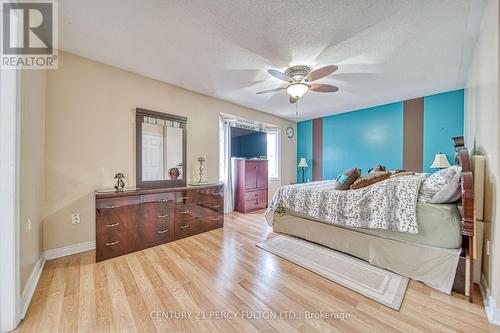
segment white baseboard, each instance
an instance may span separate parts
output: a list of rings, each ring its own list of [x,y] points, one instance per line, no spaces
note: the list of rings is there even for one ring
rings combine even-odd
[[[41,255],[39,259],[35,265],[31,274],[22,293],[21,298],[21,319],[24,319],[26,313],[36,288],[38,283],[45,264],[46,260],[49,260],[66,256],[95,249],[95,241],[91,241],[83,243],[77,244],[55,249],[47,250],[43,253]]]
[[[46,260],[43,252],[40,257],[36,263],[30,276],[22,293],[21,298],[21,319],[24,319],[26,313],[34,293],[41,275]]]
[[[95,249],[95,241],[88,241],[90,242],[86,242],[68,246],[54,249],[46,250],[45,253],[45,260],[49,260],[66,256]]]
[[[497,308],[496,301],[491,295],[490,290],[486,281],[485,276],[481,273],[481,278],[480,289],[487,317],[490,323],[497,325],[500,325],[500,308]]]

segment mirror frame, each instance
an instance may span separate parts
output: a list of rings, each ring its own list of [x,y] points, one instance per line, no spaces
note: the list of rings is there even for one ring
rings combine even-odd
[[[187,154],[186,150],[187,144],[187,118],[180,116],[149,110],[140,108],[136,108],[136,187],[141,188],[150,188],[173,187],[185,187],[187,183],[186,179],[187,175],[186,170]],[[170,121],[180,122],[183,133],[182,144],[183,154],[182,159],[183,163],[182,170],[183,179],[173,180],[166,179],[164,180],[142,181],[142,125],[144,116],[159,118]]]

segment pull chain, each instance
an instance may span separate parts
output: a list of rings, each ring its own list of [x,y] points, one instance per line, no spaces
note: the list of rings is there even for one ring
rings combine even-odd
[[[296,114],[297,118],[299,114],[298,111],[298,107],[299,99],[296,103]]]

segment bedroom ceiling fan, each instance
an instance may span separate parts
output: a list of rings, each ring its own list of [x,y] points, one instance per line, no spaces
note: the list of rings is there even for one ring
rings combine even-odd
[[[337,70],[339,66],[331,65],[322,67],[313,71],[310,66],[300,65],[289,67],[284,73],[274,69],[269,69],[268,72],[272,76],[288,83],[288,84],[281,87],[260,91],[255,94],[263,94],[277,92],[285,89],[289,96],[289,102],[292,104],[297,102],[307,91],[324,92],[329,93],[338,91],[340,89],[335,86],[326,84],[310,83],[312,82],[328,76]]]

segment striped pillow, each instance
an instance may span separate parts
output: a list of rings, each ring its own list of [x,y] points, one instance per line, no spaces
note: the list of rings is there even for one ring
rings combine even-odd
[[[352,168],[347,170],[345,170],[341,175],[340,174],[336,180],[335,189],[340,190],[348,190],[353,183],[359,178],[361,174],[361,170],[357,168]]]

